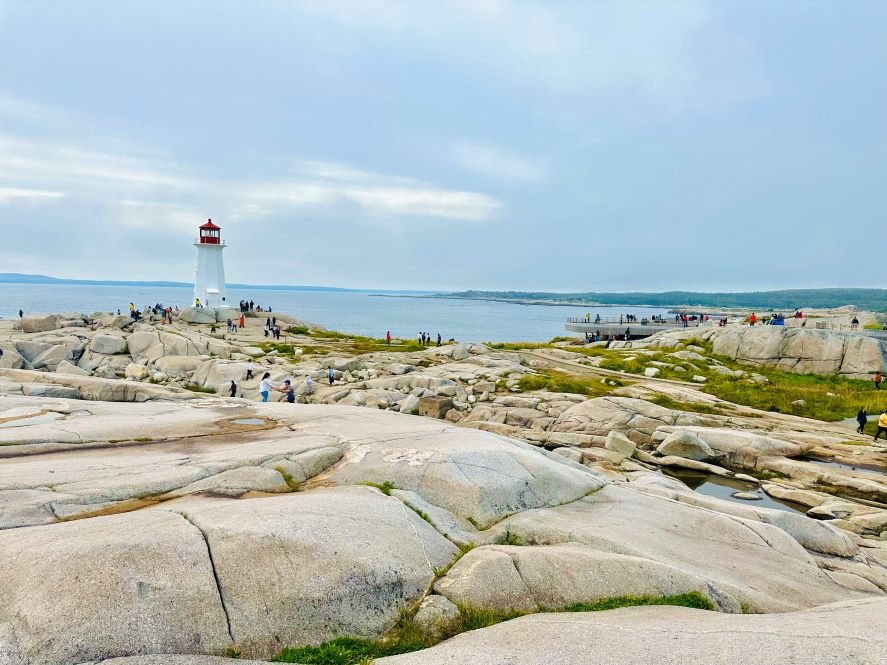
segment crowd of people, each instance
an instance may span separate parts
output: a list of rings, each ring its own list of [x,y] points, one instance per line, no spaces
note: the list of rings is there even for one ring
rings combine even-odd
[[[239,310],[241,313],[254,312],[262,312],[271,313],[272,309],[270,306],[266,308],[256,304],[253,300],[245,301],[247,300],[241,300],[239,304]]]
[[[420,332],[417,337],[418,341],[421,347],[426,347],[430,346],[432,342],[432,338],[430,333],[424,332]],[[436,346],[440,347],[442,344],[442,338],[439,332],[436,338]],[[390,346],[390,330],[386,336],[386,341]]]
[[[179,311],[177,306],[174,308],[170,306],[165,306],[160,303],[156,303],[153,305],[147,305],[140,309],[135,306],[133,302],[129,302],[129,317],[135,321],[139,321],[147,314],[152,314],[156,316],[162,316],[161,323],[172,325],[173,315]],[[120,309],[118,309],[116,314],[121,315]]]

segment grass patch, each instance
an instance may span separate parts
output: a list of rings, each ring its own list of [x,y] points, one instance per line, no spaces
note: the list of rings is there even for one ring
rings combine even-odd
[[[523,546],[526,544],[524,539],[516,534],[507,529],[506,528],[505,534],[499,540],[498,544],[505,545],[519,546]]]
[[[198,393],[211,394],[216,394],[216,388],[201,386],[194,383],[190,383],[184,386],[187,390]]]
[[[492,349],[499,350],[513,351],[526,350],[531,350],[545,348],[551,348],[552,344],[548,343],[516,342],[487,342],[485,345]]]
[[[369,665],[374,659],[422,650],[463,632],[485,628],[526,615],[525,611],[508,612],[478,609],[460,606],[460,615],[452,623],[433,633],[422,631],[415,623],[410,612],[403,610],[396,624],[385,639],[371,640],[352,637],[342,637],[314,646],[284,649],[271,662],[298,663],[305,665]],[[671,605],[708,610],[714,609],[713,603],[697,592],[672,596],[658,597],[643,596],[639,597],[630,596],[606,599],[590,604],[577,604],[554,611],[567,612],[590,612],[645,605]]]
[[[678,410],[706,414],[718,415],[722,414],[722,410],[714,406],[699,402],[682,402],[661,394],[647,401],[674,410]]]
[[[392,490],[396,488],[391,481],[384,481],[382,484],[371,482],[364,483],[368,486],[376,488],[384,494],[390,497]]]
[[[565,612],[589,612],[604,611],[621,608],[638,606],[671,605],[713,611],[715,607],[711,601],[696,591],[683,594],[659,597],[653,596],[628,596],[604,599],[590,604],[577,603],[561,610]]]
[[[601,383],[600,377],[590,378],[580,378],[552,370],[546,370],[534,375],[525,375],[518,381],[518,386],[521,391],[527,391],[542,390],[551,392],[575,394],[589,396],[599,396],[609,394],[617,386]]]

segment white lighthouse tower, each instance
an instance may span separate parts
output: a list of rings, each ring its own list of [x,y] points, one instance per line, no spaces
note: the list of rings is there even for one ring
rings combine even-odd
[[[226,298],[226,289],[223,260],[223,250],[226,244],[220,240],[220,227],[214,224],[209,218],[207,222],[199,227],[199,236],[195,244],[197,248],[197,264],[194,291],[194,306],[198,304],[203,307],[220,308],[228,306]]]

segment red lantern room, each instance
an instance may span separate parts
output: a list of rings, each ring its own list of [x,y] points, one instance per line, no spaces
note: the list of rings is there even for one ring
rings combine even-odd
[[[208,219],[208,222],[199,227],[199,244],[214,244],[216,245],[221,244],[220,235],[220,227],[212,223],[211,219]]]

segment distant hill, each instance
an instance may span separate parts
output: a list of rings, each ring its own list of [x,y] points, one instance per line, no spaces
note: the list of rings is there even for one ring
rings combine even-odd
[[[58,278],[44,275],[13,273],[0,273],[0,283],[13,284],[77,285],[100,286],[157,287],[193,287],[193,283],[168,281],[131,281],[109,280],[86,280]],[[431,295],[441,293],[438,291],[397,290],[371,289],[359,289],[306,285],[257,285],[233,283],[227,283],[228,288],[250,290],[299,291],[326,292],[341,292],[387,294]]]
[[[472,290],[447,294],[441,297],[475,299],[489,299],[520,303],[545,302],[556,304],[614,305],[672,307],[748,308],[766,310],[789,310],[802,307],[823,308],[853,305],[861,309],[876,311],[887,311],[887,289],[853,288],[823,288],[746,292],[715,292],[711,293],[684,291],[612,293],[599,293],[593,292],[569,293],[501,291],[482,291]]]

